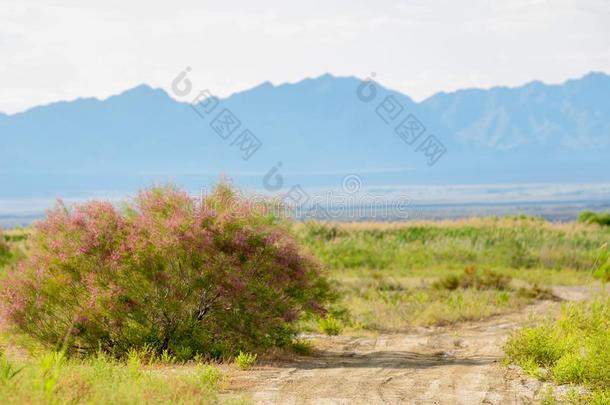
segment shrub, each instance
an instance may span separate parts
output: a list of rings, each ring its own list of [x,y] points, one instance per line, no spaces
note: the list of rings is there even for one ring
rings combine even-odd
[[[584,211],[579,214],[578,221],[582,223],[591,224],[597,224],[601,226],[610,226],[610,212],[604,213],[598,213],[590,211]]]
[[[240,369],[245,370],[250,369],[254,364],[256,362],[257,356],[256,354],[249,353],[245,353],[240,351],[238,355],[237,355],[235,359],[235,363]]]
[[[539,366],[547,368],[553,366],[565,353],[565,348],[560,339],[555,336],[548,325],[523,329],[508,342],[505,348],[505,352],[509,358],[516,362],[531,360]]]
[[[447,276],[433,283],[434,288],[442,290],[455,290],[459,288],[465,289],[472,288],[479,290],[508,290],[511,279],[510,277],[490,270],[480,273],[475,267],[467,267],[462,274],[458,276],[454,275]]]
[[[36,225],[31,236],[31,254],[7,275],[0,296],[4,318],[21,330],[50,345],[61,343],[71,352],[93,352],[99,349],[121,356],[133,348],[151,347],[157,353],[226,356],[244,350],[290,343],[295,333],[295,322],[302,313],[324,314],[324,304],[330,296],[328,285],[315,261],[302,252],[290,232],[286,221],[248,203],[227,186],[220,184],[204,201],[197,203],[185,193],[171,186],[159,187],[144,191],[121,211],[106,202],[92,202],[69,209],[60,204],[41,222]]]

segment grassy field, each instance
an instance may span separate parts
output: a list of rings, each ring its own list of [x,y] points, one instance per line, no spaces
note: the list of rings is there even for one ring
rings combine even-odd
[[[340,299],[335,315],[347,328],[386,331],[397,331],[414,326],[441,325],[459,321],[480,319],[496,313],[518,309],[538,298],[550,298],[544,286],[553,285],[578,285],[592,282],[594,272],[599,266],[600,260],[607,256],[608,230],[595,225],[549,223],[536,218],[524,217],[511,217],[502,219],[492,218],[401,224],[360,223],[344,224],[317,224],[301,225],[297,229],[300,238],[326,266],[340,293]],[[482,280],[455,286],[456,279],[469,277]],[[485,279],[503,279],[499,284]]]
[[[368,223],[338,224],[297,224],[293,230],[305,248],[320,260],[337,290],[338,299],[327,318],[303,320],[302,330],[328,333],[403,331],[420,326],[446,325],[460,321],[481,319],[497,313],[516,310],[536,300],[554,298],[546,288],[550,285],[580,285],[594,282],[593,276],[608,257],[609,229],[595,224],[553,224],[535,218],[511,217],[400,224]],[[7,403],[215,403],[224,389],[224,374],[215,366],[196,361],[188,372],[166,372],[167,365],[175,362],[169,352],[166,358],[151,359],[142,353],[132,353],[125,359],[113,359],[102,354],[95,357],[65,358],[61,353],[41,349],[27,339],[4,332],[0,341],[0,397]],[[559,321],[524,331],[508,345],[509,358],[533,372],[545,366],[552,381],[583,383],[595,390],[609,382],[605,369],[597,360],[609,360],[607,347],[599,343],[608,339],[608,300],[586,306],[567,307]],[[0,252],[0,266],[8,266],[28,254],[27,230],[6,231],[3,238],[10,248],[10,254]],[[228,366],[237,369],[254,359],[245,354],[238,364]],[[223,396],[223,402],[247,402],[244,398]],[[297,344],[294,349],[308,352],[310,346]],[[582,358],[583,347],[596,355]],[[561,347],[551,346],[550,341],[565,342]],[[581,371],[583,367],[593,370],[589,375]],[[533,351],[530,347],[532,341],[539,346]],[[587,326],[593,319],[596,327]],[[607,393],[598,390],[599,398]]]

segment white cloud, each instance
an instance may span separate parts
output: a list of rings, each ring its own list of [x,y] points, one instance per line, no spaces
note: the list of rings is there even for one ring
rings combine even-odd
[[[0,5],[0,111],[15,112],[42,103],[85,96],[104,97],[144,82],[166,88],[177,73],[188,65],[193,67],[192,77],[199,87],[209,88],[222,96],[269,80],[274,83],[291,82],[328,72],[338,75],[366,76],[375,71],[379,81],[420,100],[438,91],[477,86],[516,85],[535,79],[557,82],[595,70],[610,71],[610,4],[601,0],[517,0],[513,1],[473,0],[454,1],[384,0],[377,2],[334,0],[301,2],[273,0],[220,2],[216,1],[103,1],[49,0],[44,3],[34,0],[5,0]]]

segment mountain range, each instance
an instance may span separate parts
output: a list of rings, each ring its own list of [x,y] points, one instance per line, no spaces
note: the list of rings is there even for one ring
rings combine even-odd
[[[432,96],[419,102],[370,80],[328,75],[277,86],[267,83],[222,99],[202,97],[193,103],[203,89],[194,89],[178,101],[163,90],[141,85],[104,100],[88,98],[36,107],[13,115],[0,114],[0,198],[67,196],[128,192],[155,182],[173,181],[192,190],[210,185],[223,173],[241,186],[257,189],[278,190],[275,174],[281,174],[284,189],[296,184],[311,187],[339,187],[346,174],[358,175],[363,185],[468,184],[534,182],[601,182],[610,180],[610,76],[603,73],[592,73],[554,86],[536,81],[520,87],[496,87],[489,89],[466,89]]]

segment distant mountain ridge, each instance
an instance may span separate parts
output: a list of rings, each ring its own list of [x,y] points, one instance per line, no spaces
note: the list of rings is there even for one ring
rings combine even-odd
[[[0,198],[66,195],[132,190],[151,183],[171,180],[191,188],[206,186],[224,172],[246,187],[261,188],[261,178],[279,163],[286,185],[328,186],[339,185],[344,174],[359,173],[367,185],[391,185],[538,181],[610,181],[610,76],[602,73],[592,73],[558,85],[547,85],[537,81],[515,88],[469,89],[437,94],[418,103],[403,94],[378,86],[375,101],[367,102],[356,96],[362,80],[352,77],[335,77],[329,74],[295,83],[275,86],[267,82],[219,101],[217,109],[202,118],[188,103],[175,101],[165,91],[142,85],[103,100],[90,98],[49,104],[12,115],[0,114]],[[394,129],[409,113],[426,127],[423,136],[410,145]],[[235,133],[225,139],[214,131],[210,123],[225,108],[241,122]],[[431,133],[441,142],[446,151],[433,167],[418,146]],[[238,137],[245,128],[263,145],[246,161]],[[381,104],[389,95],[401,107],[401,113],[395,121],[386,123],[381,116],[392,116]],[[195,98],[198,88],[188,97]]]

